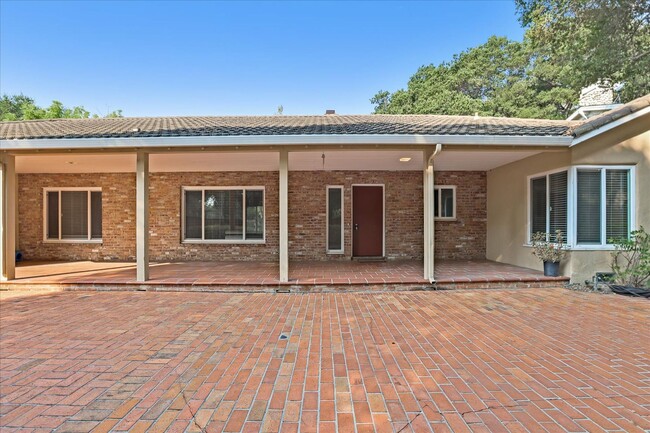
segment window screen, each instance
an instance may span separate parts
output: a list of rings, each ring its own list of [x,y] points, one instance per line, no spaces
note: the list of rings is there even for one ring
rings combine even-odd
[[[606,235],[607,241],[621,239],[627,239],[629,235],[629,170],[606,170]]]
[[[577,170],[577,242],[585,244],[601,244],[601,170]]]
[[[547,214],[546,183],[547,181],[545,176],[540,178],[531,179],[531,199],[530,203],[531,207],[531,235],[540,232],[547,233]]]
[[[327,214],[328,242],[327,247],[328,251],[339,251],[343,250],[342,239],[342,207],[343,193],[342,188],[328,188],[328,207]]]
[[[549,185],[549,234],[551,242],[556,240],[556,231],[561,230],[566,241],[567,231],[568,183],[568,171],[561,172],[550,174],[548,179]]]

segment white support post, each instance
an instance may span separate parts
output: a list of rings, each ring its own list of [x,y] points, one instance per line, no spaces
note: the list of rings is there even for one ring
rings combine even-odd
[[[429,280],[432,284],[435,280],[434,272],[435,250],[435,236],[434,193],[434,177],[433,160],[437,154],[441,151],[442,146],[438,143],[434,151],[428,150],[423,151],[423,158],[424,162],[423,173],[423,190],[424,198],[423,202],[424,210],[424,228],[423,232],[424,238],[424,279]]]
[[[146,282],[149,278],[149,196],[149,154],[143,151],[137,151],[136,174],[136,252],[137,282]]]
[[[434,195],[433,166],[428,163],[431,156],[431,151],[423,151],[424,167],[423,176],[424,186],[423,184],[424,198],[423,202],[424,206],[424,279],[433,281],[434,251],[434,205],[433,201]]]
[[[11,155],[4,155],[0,161],[0,281],[7,281],[15,278],[16,225],[16,223],[17,201],[16,203],[17,180],[15,168],[15,156]]]
[[[279,274],[280,282],[289,282],[289,277],[288,241],[288,150],[282,149],[279,155],[279,269]]]

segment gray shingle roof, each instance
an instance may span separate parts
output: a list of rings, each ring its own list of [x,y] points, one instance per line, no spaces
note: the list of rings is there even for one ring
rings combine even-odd
[[[522,136],[567,136],[578,123],[560,120],[548,120],[460,116],[420,115],[321,115],[317,116],[235,116],[213,117],[199,116],[183,117],[122,118],[100,119],[64,119],[0,122],[0,139],[118,138],[137,137],[212,136],[283,135],[309,135],[374,134],[469,135]]]

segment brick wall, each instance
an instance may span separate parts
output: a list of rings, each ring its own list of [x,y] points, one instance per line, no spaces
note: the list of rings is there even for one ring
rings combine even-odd
[[[150,256],[152,261],[233,260],[278,260],[278,172],[229,172],[225,173],[152,173],[150,179]],[[135,255],[135,176],[131,174],[20,174],[19,179],[19,247],[28,260],[133,260]],[[289,228],[290,258],[297,260],[326,260],[349,259],[351,255],[351,189],[353,184],[384,184],[386,203],[386,254],[388,258],[421,259],[423,254],[422,172],[388,172],[316,171],[316,172],[289,172]],[[190,244],[181,242],[181,186],[265,186],[266,244]],[[436,172],[436,185],[457,185],[457,221],[436,221],[436,258],[468,259],[485,258],[486,216],[486,177],[484,172]],[[70,186],[102,187],[103,225],[103,244],[43,244],[43,187],[66,187]],[[326,185],[344,185],[344,235],[345,255],[326,255]]]
[[[19,221],[18,248],[27,260],[93,260],[97,261],[106,260],[124,261],[135,260],[135,175],[127,173],[114,174],[94,173],[92,174],[19,174],[18,179],[18,203]],[[103,244],[64,243],[43,243],[43,187],[102,187],[102,192]]]
[[[456,185],[456,221],[435,221],[435,257],[439,259],[486,259],[487,209],[487,180],[485,172],[473,171],[436,171],[434,175],[436,185]]]

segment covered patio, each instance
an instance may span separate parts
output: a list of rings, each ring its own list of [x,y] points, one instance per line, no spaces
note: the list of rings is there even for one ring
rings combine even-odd
[[[564,284],[568,279],[564,277],[546,277],[540,271],[489,261],[465,261],[443,260],[437,261],[435,272],[436,280],[433,285],[422,277],[422,262],[414,260],[397,260],[382,262],[339,261],[335,262],[311,261],[290,262],[288,282],[280,282],[277,263],[232,261],[222,262],[183,262],[151,263],[150,268],[150,279],[143,283],[137,281],[136,264],[128,262],[20,262],[16,269],[16,279],[11,282],[12,289],[33,289],[44,288],[65,290],[91,288],[105,290],[180,290],[260,292],[289,291],[320,292],[382,290],[424,290],[452,288],[555,287]]]

